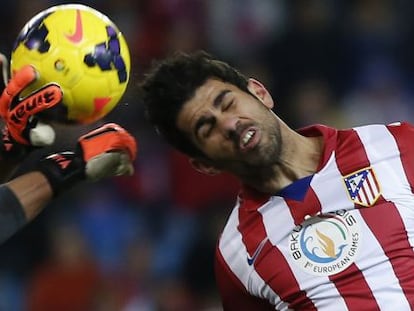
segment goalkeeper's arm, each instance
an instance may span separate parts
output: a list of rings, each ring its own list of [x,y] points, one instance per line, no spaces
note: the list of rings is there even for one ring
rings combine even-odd
[[[7,183],[0,186],[0,243],[2,243],[35,217],[45,207],[52,197],[52,188],[44,175],[39,172],[30,172],[14,179]]]
[[[111,123],[103,126],[83,136],[79,140],[75,151],[69,151],[53,154],[40,161],[38,165],[29,172],[14,179],[7,183],[0,186],[0,243],[2,243],[39,214],[51,199],[81,181],[86,180],[96,181],[108,177],[132,174],[133,170],[132,162],[136,155],[136,143],[133,137],[119,125]]]

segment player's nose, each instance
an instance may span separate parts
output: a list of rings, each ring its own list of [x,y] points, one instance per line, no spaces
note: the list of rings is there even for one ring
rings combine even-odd
[[[224,137],[228,139],[232,139],[237,133],[237,130],[238,118],[234,116],[228,115],[223,115],[218,118],[217,123],[218,123],[218,127]]]

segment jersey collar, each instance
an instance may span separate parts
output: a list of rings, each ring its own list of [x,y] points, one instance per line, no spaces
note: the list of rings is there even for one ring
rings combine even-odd
[[[323,125],[318,124],[306,127],[297,130],[299,134],[309,137],[323,136],[324,145],[323,149],[322,156],[318,165],[317,171],[321,170],[325,165],[329,159],[336,146],[337,134],[338,131],[336,129]],[[267,202],[272,195],[260,192],[244,184],[241,189],[239,193],[240,206],[248,211],[255,211],[266,202]],[[284,188],[279,192],[283,195]],[[286,190],[290,185],[285,188]],[[310,182],[310,178],[308,181]]]

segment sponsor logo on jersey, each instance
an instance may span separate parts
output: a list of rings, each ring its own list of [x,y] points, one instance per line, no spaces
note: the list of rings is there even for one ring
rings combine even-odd
[[[289,237],[289,248],[290,254],[294,262],[302,269],[308,273],[319,276],[328,276],[336,274],[343,271],[351,265],[355,260],[360,246],[361,234],[357,220],[350,211],[341,210],[333,213],[311,217],[292,231]]]
[[[352,201],[357,204],[367,207],[374,205],[378,199],[381,193],[379,184],[374,172],[374,170],[370,167],[368,167],[348,175],[343,178],[347,191]]]

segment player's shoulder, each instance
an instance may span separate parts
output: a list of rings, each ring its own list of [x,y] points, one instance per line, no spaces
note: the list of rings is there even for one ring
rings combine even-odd
[[[382,133],[390,132],[393,134],[401,134],[414,133],[414,125],[409,122],[404,122],[394,122],[386,124],[374,124],[360,125],[344,129],[338,130],[338,137],[343,137],[348,135],[351,136],[357,133],[359,134],[364,133],[366,134],[384,132]]]
[[[414,124],[410,122],[406,121],[395,121],[397,122],[393,122],[385,124],[372,124],[356,126],[348,130],[357,130],[361,129],[368,130],[376,130],[380,128],[388,128],[386,129],[398,128],[403,130],[406,129],[414,129]]]
[[[414,124],[410,122],[403,121],[401,122],[396,122],[390,123],[386,125],[388,129],[398,128],[402,130],[414,130]]]

